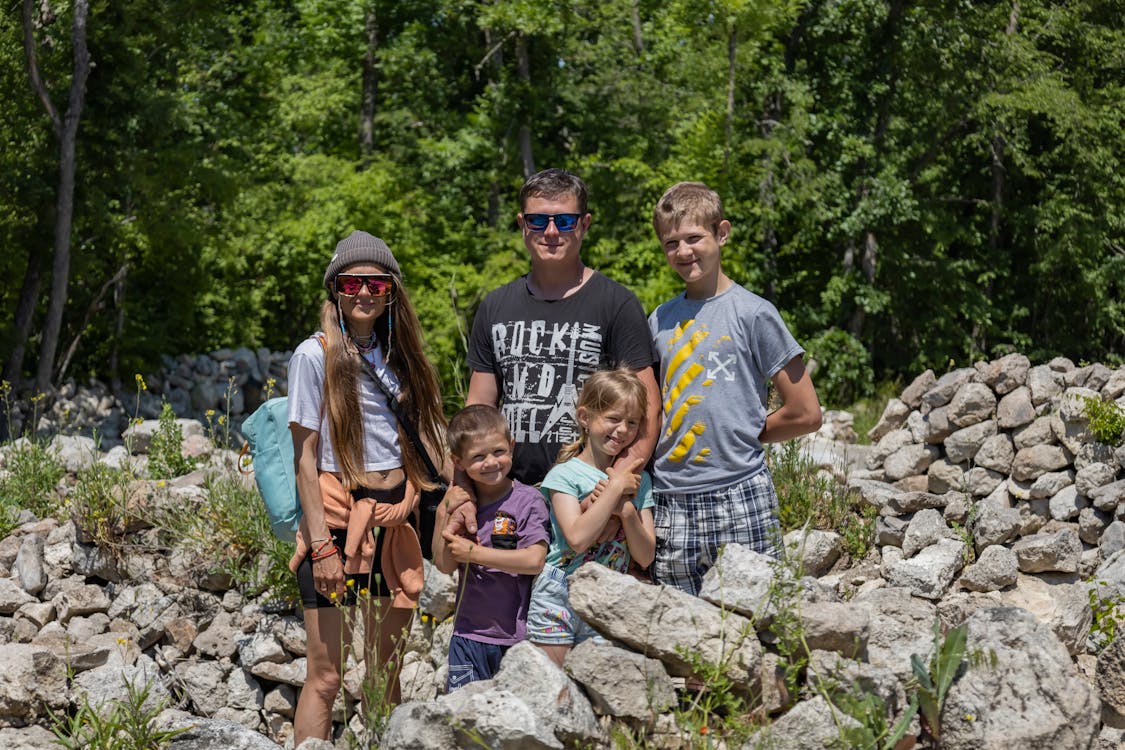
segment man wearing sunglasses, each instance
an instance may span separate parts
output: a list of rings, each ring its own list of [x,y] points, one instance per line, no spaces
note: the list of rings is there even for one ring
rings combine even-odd
[[[648,412],[641,436],[618,460],[621,466],[641,456],[648,461],[660,426],[660,397],[652,365],[658,361],[641,304],[630,290],[583,264],[579,251],[592,217],[587,211],[587,187],[580,178],[561,169],[548,169],[529,178],[520,192],[521,211],[515,217],[530,257],[530,272],[488,294],[476,313],[467,357],[471,372],[467,402],[501,406],[515,441],[512,476],[527,484],[537,485],[555,462],[560,447],[577,439],[581,431],[574,415],[580,385],[596,370],[626,365],[638,372],[648,391]]]

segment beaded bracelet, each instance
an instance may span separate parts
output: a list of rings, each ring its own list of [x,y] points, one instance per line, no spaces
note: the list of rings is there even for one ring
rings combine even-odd
[[[315,545],[317,541],[324,542],[318,546],[313,546],[312,551],[314,556],[323,552],[328,548],[334,546],[334,540],[330,538],[322,540],[313,540],[313,545]]]

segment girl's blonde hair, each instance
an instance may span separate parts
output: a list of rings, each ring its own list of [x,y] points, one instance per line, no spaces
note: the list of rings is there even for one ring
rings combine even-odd
[[[638,414],[640,419],[640,428],[637,435],[643,433],[647,401],[645,387],[632,369],[622,367],[612,370],[603,370],[593,373],[583,385],[575,409],[585,409],[591,417],[623,404],[631,413]],[[587,439],[587,431],[583,428],[577,440],[562,447],[556,463],[563,463],[580,454],[585,447]]]
[[[415,420],[414,426],[426,447],[429,456],[440,472],[443,468],[445,423],[441,408],[440,389],[435,369],[425,355],[420,323],[400,278],[395,277],[393,292],[384,312],[375,322],[375,333],[384,352],[389,352],[387,363],[398,379],[402,396],[400,402],[403,412]],[[330,297],[323,303],[320,313],[320,326],[326,337],[324,396],[331,440],[340,464],[342,483],[349,490],[362,486],[365,475],[363,452],[363,421],[359,400],[358,377],[368,377],[357,350],[342,334],[338,302]],[[435,486],[417,450],[400,424],[398,430],[404,470],[415,487],[432,490]]]

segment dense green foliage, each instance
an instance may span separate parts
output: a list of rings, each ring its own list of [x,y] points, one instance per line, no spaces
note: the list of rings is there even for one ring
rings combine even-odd
[[[59,357],[75,345],[66,375],[107,377],[156,369],[159,355],[241,345],[288,349],[314,326],[322,273],[335,242],[355,227],[385,236],[403,266],[451,403],[461,398],[466,330],[480,296],[527,266],[514,223],[515,195],[527,169],[566,165],[589,181],[594,222],[585,247],[586,261],[633,287],[649,309],[677,289],[647,221],[657,196],[676,179],[701,179],[721,190],[735,231],[724,260],[731,276],[777,303],[801,342],[814,342],[852,365],[821,370],[833,400],[865,395],[870,375],[883,380],[1019,349],[1036,358],[1062,353],[1076,360],[1115,360],[1125,344],[1125,90],[1125,4],[1117,0],[1006,3],[783,0],[606,0],[535,4],[524,0],[300,0],[223,3],[207,0],[93,0],[87,23],[92,69],[79,136],[71,280]],[[33,373],[48,291],[58,156],[48,119],[27,81],[18,3],[8,3],[0,24],[0,351],[8,359],[17,340],[14,315],[27,270],[39,269],[40,281],[23,374]],[[39,61],[56,100],[64,95],[71,71],[68,3],[58,2],[51,17],[36,16]]]

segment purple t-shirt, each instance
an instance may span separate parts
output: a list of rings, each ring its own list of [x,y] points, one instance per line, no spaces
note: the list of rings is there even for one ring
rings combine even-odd
[[[534,575],[515,574],[475,564],[469,564],[467,581],[459,594],[454,634],[470,640],[501,645],[512,645],[525,639],[528,607]],[[541,542],[550,544],[550,520],[549,511],[539,490],[514,480],[512,491],[499,500],[477,510],[478,545],[485,547],[503,546],[499,538],[493,543],[493,532],[502,535],[505,542],[518,550]],[[461,574],[466,574],[462,565]]]

